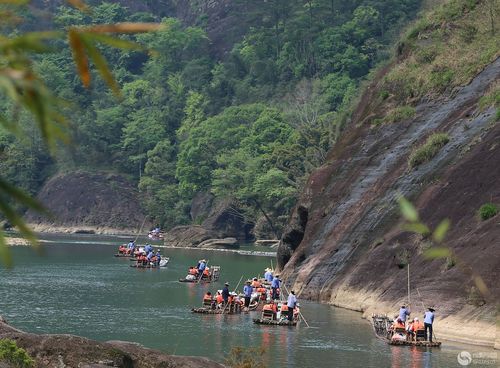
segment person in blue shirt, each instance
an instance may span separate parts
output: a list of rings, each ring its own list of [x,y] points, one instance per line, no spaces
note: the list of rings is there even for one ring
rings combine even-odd
[[[206,266],[206,260],[203,259],[202,261],[201,259],[198,265],[198,273],[200,280],[203,276],[203,271],[205,270]]]
[[[146,257],[148,262],[152,262],[151,261],[154,255],[153,251],[150,251],[147,255]]]
[[[273,275],[270,269],[268,268],[266,268],[265,271],[266,271],[264,275],[264,279],[269,282],[272,282],[273,278]]]
[[[425,312],[424,317],[425,338],[427,341],[427,337],[429,337],[428,342],[429,340],[432,344],[433,325],[434,317],[434,312],[435,310],[429,306],[428,311]],[[429,331],[429,334],[426,332]]]
[[[156,259],[156,265],[159,266],[160,264],[161,258],[160,249],[157,249],[157,251],[155,255]]]
[[[128,247],[128,254],[134,255],[135,243],[132,239],[128,244],[127,249]]]
[[[288,313],[288,320],[291,321],[293,320],[293,315],[295,307],[296,307],[297,301],[295,294],[296,293],[292,290],[288,297],[287,301]]]
[[[275,275],[273,278],[271,286],[272,292],[272,299],[274,300],[279,298],[279,294],[280,282],[279,275]]]
[[[253,288],[251,285],[251,281],[247,280],[246,284],[243,289],[244,298],[244,302],[245,310],[248,311],[252,294],[253,290]]]
[[[403,323],[404,325],[405,323],[407,318],[410,314],[411,313],[410,310],[405,306],[407,305],[402,305],[399,312],[399,317]]]

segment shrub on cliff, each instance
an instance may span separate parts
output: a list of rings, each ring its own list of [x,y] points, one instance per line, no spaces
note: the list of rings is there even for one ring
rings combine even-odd
[[[498,208],[495,204],[491,203],[487,203],[482,205],[479,209],[478,213],[481,220],[486,220],[494,216],[498,213]]]
[[[8,339],[2,339],[0,342],[0,362],[4,361],[9,363],[16,367],[23,368],[27,368],[34,367],[35,361],[28,355],[24,349],[18,347],[15,341]]]
[[[413,151],[410,156],[408,160],[408,164],[411,169],[421,164],[429,161],[438,153],[441,148],[449,142],[449,138],[448,134],[444,133],[437,133],[430,136],[424,144]]]

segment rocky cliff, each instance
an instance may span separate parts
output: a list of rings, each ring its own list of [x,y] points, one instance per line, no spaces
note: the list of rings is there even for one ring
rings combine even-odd
[[[436,333],[438,337],[488,345],[499,344],[495,323],[500,292],[499,278],[500,262],[500,215],[484,221],[477,216],[479,207],[488,202],[500,204],[500,126],[495,107],[484,108],[480,103],[491,90],[497,90],[500,76],[500,59],[496,58],[468,83],[442,95],[419,99],[413,116],[393,124],[373,125],[374,109],[380,99],[382,82],[390,69],[398,67],[400,60],[382,70],[365,92],[342,139],[330,153],[326,163],[311,175],[283,236],[278,251],[278,264],[287,283],[300,292],[300,297],[370,313],[396,313],[400,304],[407,302],[407,271],[410,264],[411,302],[415,315],[423,314],[425,307],[433,305],[437,312]],[[424,223],[434,228],[445,218],[451,219],[451,226],[444,243],[456,254],[456,261],[424,258],[423,254],[429,243],[428,238],[401,230],[402,223],[396,199],[402,195],[411,200],[416,206]],[[445,132],[450,139],[433,158],[415,168],[409,165],[409,156],[435,132]],[[489,295],[480,295],[471,275],[479,275],[489,288]]]
[[[73,231],[108,233],[117,233],[121,232],[134,233],[138,231],[145,220],[145,215],[142,210],[139,201],[139,193],[132,183],[122,176],[109,173],[89,173],[80,171],[71,173],[60,174],[53,177],[47,182],[36,197],[50,213],[51,217],[30,211],[26,214],[26,220],[36,231]],[[144,225],[146,229],[151,225],[147,221]]]

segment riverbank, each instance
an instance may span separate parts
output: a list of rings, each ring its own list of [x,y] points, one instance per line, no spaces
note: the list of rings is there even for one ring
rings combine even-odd
[[[456,311],[452,313],[446,313],[447,306],[443,303],[442,309],[439,302],[433,304],[436,310],[433,328],[436,340],[440,341],[444,340],[472,345],[484,346],[489,348],[500,349],[499,335],[497,333],[498,326],[500,326],[497,311],[497,307],[493,305],[487,305],[480,307],[465,304]],[[371,322],[371,318],[373,314],[386,315],[393,317],[398,314],[400,305],[406,301],[402,300],[393,303],[383,302],[375,292],[367,291],[356,291],[345,289],[337,290],[337,291],[327,303],[337,307],[360,312],[364,318]],[[412,312],[411,317],[417,317],[422,318],[425,311],[423,306],[417,306],[409,305]]]
[[[15,341],[18,347],[23,348],[35,361],[37,367],[103,367],[110,366],[114,367],[143,368],[149,367],[172,366],[180,368],[223,368],[224,366],[206,358],[170,355],[154,350],[146,348],[139,344],[122,341],[109,341],[103,343],[77,336],[65,334],[38,334],[28,333],[10,326],[0,315],[0,339],[10,339]]]
[[[73,234],[85,234],[108,235],[117,235],[136,236],[139,229],[135,229],[123,228],[121,229],[103,226],[62,226],[50,224],[45,224],[27,223],[28,227],[35,232],[40,233],[50,233]]]

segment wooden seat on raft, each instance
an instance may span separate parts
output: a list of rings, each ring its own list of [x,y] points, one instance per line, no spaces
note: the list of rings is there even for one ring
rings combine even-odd
[[[274,312],[271,310],[264,310],[262,314],[262,319],[269,320],[273,320],[274,318]]]
[[[425,341],[426,339],[425,333],[425,329],[417,329],[415,335],[415,341]]]

